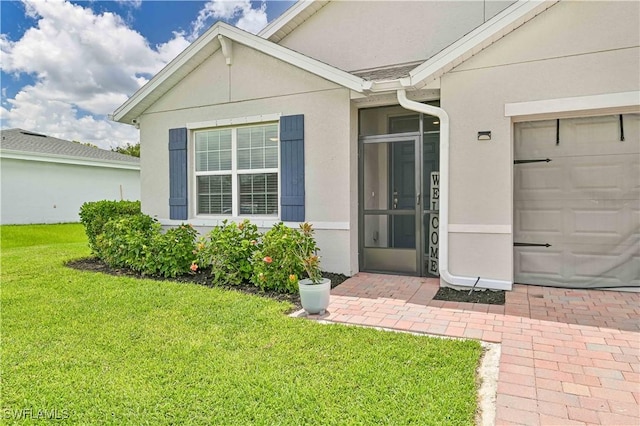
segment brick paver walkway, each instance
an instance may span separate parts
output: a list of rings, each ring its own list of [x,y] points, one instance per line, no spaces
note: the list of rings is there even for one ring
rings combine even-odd
[[[498,425],[640,425],[640,294],[614,291],[575,290],[519,285],[506,294],[505,306],[433,301],[440,281],[433,279],[359,273],[332,291],[331,304],[323,320],[498,342],[502,344],[497,394],[496,421]]]

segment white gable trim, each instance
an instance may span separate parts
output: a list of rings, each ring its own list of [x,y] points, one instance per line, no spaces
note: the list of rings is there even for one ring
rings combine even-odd
[[[328,1],[310,0],[300,0],[289,8],[277,18],[266,26],[263,30],[258,33],[258,36],[269,40],[273,42],[277,43],[285,37],[312,15],[328,3]]]
[[[226,61],[231,62],[231,46],[233,42],[242,44],[349,89],[354,93],[394,92],[401,89],[414,90],[432,86],[441,76],[552,6],[560,0],[520,0],[494,17],[412,70],[408,77],[389,81],[377,82],[368,81],[332,66],[289,49],[261,37],[269,37],[286,27],[288,32],[292,31],[313,13],[325,5],[328,1],[302,1],[297,3],[282,16],[262,31],[259,37],[222,22],[218,22],[180,54],[114,112],[112,120],[128,124],[137,124],[138,117],[169,90],[214,53],[222,48],[219,35],[228,42]]]
[[[349,89],[359,92],[363,91],[364,80],[339,69],[291,50],[222,22],[218,22],[157,74],[128,100],[113,113],[112,120],[131,125],[149,107],[182,79],[221,47],[218,36],[223,36],[231,42],[236,42],[278,59]]]
[[[411,71],[409,77],[401,79],[402,86],[406,87],[419,88],[440,77],[452,69],[483,50],[498,40],[552,6],[560,0],[521,0],[507,8],[491,19],[458,40]]]

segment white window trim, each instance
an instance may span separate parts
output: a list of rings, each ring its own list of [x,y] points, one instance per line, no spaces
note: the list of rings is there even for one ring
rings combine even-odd
[[[195,227],[211,227],[220,226],[224,220],[231,222],[241,223],[244,218],[232,217],[220,217],[192,218],[188,220],[188,223]],[[313,226],[315,230],[349,231],[351,228],[349,222],[317,222],[313,221]],[[281,221],[273,218],[261,218],[251,217],[251,222],[262,229],[269,229]],[[178,226],[186,222],[182,220],[158,219],[159,223],[164,226]],[[285,225],[293,229],[299,229],[300,222],[284,222]]]
[[[277,125],[277,135],[280,135],[279,118],[281,114],[273,114],[225,120],[219,120],[196,123],[187,123],[187,128],[191,130],[192,165],[189,170],[193,173],[193,210],[195,219],[210,221],[220,221],[224,220],[237,221],[242,221],[243,219],[272,221],[276,223],[280,221],[281,209],[281,186],[280,142],[278,139],[277,154],[278,167],[261,169],[237,169],[237,128],[256,127],[271,124]],[[276,172],[278,179],[277,209],[278,215],[239,215],[239,198],[238,175],[245,174],[266,174]],[[196,152],[195,145],[195,133],[212,130],[222,130],[226,128],[231,129],[231,169],[216,171],[196,171]],[[197,180],[198,176],[226,175],[231,174],[232,192],[232,215],[212,214],[198,214],[198,199]],[[209,124],[218,124],[225,123],[224,125],[213,126]]]
[[[278,122],[283,113],[274,113],[272,114],[258,115],[254,116],[240,117],[233,118],[199,122],[186,123],[186,128],[190,130],[198,130],[211,129],[219,127],[228,127],[235,126],[239,127],[244,125],[248,125],[272,122]]]

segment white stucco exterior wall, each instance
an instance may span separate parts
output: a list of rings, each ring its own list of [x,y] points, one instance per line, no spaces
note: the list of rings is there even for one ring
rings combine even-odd
[[[357,271],[357,225],[351,221],[357,216],[357,144],[353,132],[355,115],[351,109],[349,90],[242,45],[234,43],[232,66],[227,66],[221,52],[216,53],[185,78],[141,116],[141,160],[142,210],[169,225],[169,188],[168,131],[172,128],[186,127],[191,123],[279,114],[283,115],[304,114],[305,126],[305,198],[306,220],[314,224],[317,230],[317,239],[321,252],[323,269],[350,275]],[[196,216],[193,141],[191,131],[189,137],[189,222],[201,229],[217,225],[225,216]],[[279,219],[258,217],[252,219],[259,227],[268,228]]]
[[[510,5],[514,1],[493,1],[476,0],[466,1],[332,1],[308,19],[305,23],[278,43],[283,46],[330,64],[344,70],[353,71],[426,60]]]
[[[505,104],[509,103],[636,91],[640,90],[640,21],[640,2],[561,2],[441,78],[441,104],[451,118],[450,159],[450,272],[457,275],[476,276],[511,281],[513,277],[513,126],[511,117],[505,117]],[[492,141],[477,141],[477,131],[492,131]]]
[[[104,200],[140,200],[140,170],[105,167],[23,160],[10,158],[0,158],[1,179],[1,224],[24,224],[78,222],[80,206],[85,202]]]

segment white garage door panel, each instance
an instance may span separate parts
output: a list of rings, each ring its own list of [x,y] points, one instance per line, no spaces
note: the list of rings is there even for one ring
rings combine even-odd
[[[615,155],[588,156],[552,158],[550,162],[519,164],[514,165],[515,191],[514,200],[587,199],[591,200],[610,199],[617,199],[638,200],[640,192],[640,165],[638,161],[638,154],[619,154]],[[517,153],[517,158],[524,157]]]
[[[519,246],[514,248],[515,281],[521,283],[583,288],[640,286],[640,114],[625,114],[623,118],[625,140],[621,141],[620,116],[565,119],[560,120],[560,143],[556,144],[556,120],[515,124],[515,160],[540,160],[550,158],[550,162],[514,164],[514,242],[524,244],[549,244],[549,247]]]
[[[541,280],[541,276],[546,280],[552,279],[561,282],[564,275],[563,271],[562,252],[553,248],[545,248],[531,247],[529,248],[520,248],[515,251],[514,261],[516,268],[521,274],[526,274]],[[533,284],[533,281],[528,284]]]
[[[640,130],[638,120],[638,114],[624,114],[623,122],[625,141],[620,142],[621,129],[618,115],[560,120],[560,141],[556,146],[556,120],[517,123],[514,132],[515,151],[519,158],[546,158],[547,154],[552,154],[554,158],[567,157],[625,154],[637,154]]]
[[[551,286],[574,287],[621,287],[623,282],[627,286],[640,286],[640,255],[636,247],[630,246],[607,246],[571,245],[563,245],[563,250],[556,250],[553,246],[549,248],[535,247],[522,247],[516,249],[514,258],[515,268],[523,278],[516,281],[523,284],[542,284]],[[607,250],[609,254],[602,254],[602,250]]]
[[[596,203],[591,200],[556,200],[542,201],[529,201],[519,201],[515,203],[514,227],[517,231],[514,238],[515,242],[547,243],[556,245],[564,243],[575,244],[602,244],[615,245],[628,241],[628,246],[633,243],[640,244],[638,240],[638,219],[640,215],[640,200],[600,200]]]

